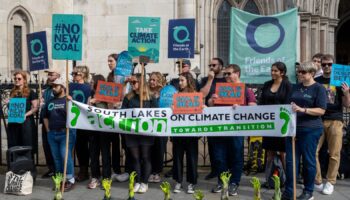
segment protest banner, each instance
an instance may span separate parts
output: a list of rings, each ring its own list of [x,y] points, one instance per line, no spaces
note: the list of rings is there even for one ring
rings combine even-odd
[[[52,58],[60,60],[81,60],[82,56],[82,43],[83,21],[83,15],[63,14],[53,14],[52,19]]]
[[[197,93],[180,93],[174,94],[173,101],[173,114],[198,114],[202,113],[203,109],[203,94],[199,92]]]
[[[255,15],[232,7],[231,18],[230,49],[229,62],[237,64],[241,67],[241,78],[242,82],[254,84],[262,84],[271,79],[270,72],[272,64],[278,61],[284,62],[287,67],[287,74],[291,82],[295,82],[295,64],[297,56],[297,32],[298,28],[297,23],[297,8],[292,9],[275,15],[267,16]]]
[[[48,52],[47,47],[46,32],[44,31],[40,31],[42,32],[38,32],[27,34],[27,46],[28,52],[29,66],[29,70],[32,71],[47,69],[48,69],[49,65],[48,60]]]
[[[214,104],[234,105],[235,104],[241,105],[244,104],[245,94],[245,84],[243,83],[217,83],[216,86],[215,94],[219,95],[218,96],[218,98],[214,100]]]
[[[10,98],[9,104],[8,115],[8,122],[11,123],[22,123],[25,121],[26,105],[26,98]]]
[[[334,64],[332,64],[331,74],[330,81],[330,85],[335,86],[341,86],[342,83],[345,82],[349,85],[350,85],[350,66],[346,65]]]
[[[173,97],[176,92],[177,94],[177,91],[175,87],[171,85],[167,85],[161,89],[159,99],[159,107],[162,108],[171,108],[173,104]]]
[[[120,102],[122,97],[123,92],[123,86],[124,85],[111,82],[108,82],[99,80],[97,84],[97,87],[95,95],[95,99],[99,101],[113,103]]]
[[[203,109],[203,113],[199,114],[173,114],[172,108],[141,108],[113,110],[94,107],[74,101],[70,101],[68,105],[69,110],[67,120],[67,126],[72,128],[108,132],[129,134],[136,135],[161,136],[256,136],[264,136],[279,137],[294,136],[296,129],[296,113],[292,111],[291,105],[242,106],[238,106],[235,110],[231,107],[208,107]]]
[[[133,71],[133,67],[132,58],[127,51],[123,51],[118,55],[118,59],[116,65],[116,67],[114,71],[114,77],[115,83],[125,84],[124,83],[126,78],[130,76],[132,76],[131,75]]]
[[[173,20],[169,20],[168,35],[168,58],[194,58],[194,45],[195,23],[195,19],[171,19]]]
[[[133,63],[140,63],[139,58],[141,56],[145,56],[149,57],[151,63],[159,63],[159,56],[160,34],[160,17],[129,17],[128,32],[128,50],[129,54],[133,57]]]

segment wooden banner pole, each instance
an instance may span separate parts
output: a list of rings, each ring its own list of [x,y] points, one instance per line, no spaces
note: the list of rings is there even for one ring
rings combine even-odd
[[[179,59],[179,74],[183,73],[182,72],[182,67],[183,59]]]
[[[61,189],[62,196],[63,198],[65,184],[66,180],[67,164],[68,159],[69,143],[69,129],[66,125],[66,144],[65,153],[64,168],[62,184]],[[68,116],[68,104],[69,100],[68,99],[69,91],[69,87],[68,76],[69,78],[68,71],[68,60],[66,60],[66,112]]]
[[[297,192],[296,185],[296,165],[295,161],[296,163],[295,152],[295,136],[293,136],[292,139],[292,153],[293,169],[293,200],[296,200],[296,190]]]
[[[145,63],[141,62],[141,79],[140,88],[141,86],[140,91],[140,108],[143,108],[143,103],[144,95],[143,97],[144,89],[144,64]]]

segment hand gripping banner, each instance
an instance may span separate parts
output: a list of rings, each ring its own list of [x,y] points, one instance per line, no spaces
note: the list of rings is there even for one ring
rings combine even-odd
[[[171,108],[147,108],[123,109],[115,110],[98,108],[74,101],[70,101],[67,122],[67,126],[71,128],[90,130],[138,135],[157,136],[193,136],[197,137],[206,136],[269,136],[278,137],[295,136],[296,126],[296,114],[292,112],[291,105],[244,106],[240,106],[235,108],[230,107],[210,107],[204,108],[202,114],[173,114]]]

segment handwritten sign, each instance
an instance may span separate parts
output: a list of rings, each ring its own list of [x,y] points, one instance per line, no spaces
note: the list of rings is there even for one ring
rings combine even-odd
[[[44,31],[40,31],[42,32],[38,32],[27,34],[27,44],[29,63],[29,67],[30,71],[41,70],[49,68],[48,59],[47,43],[46,36],[46,32]]]
[[[95,96],[95,99],[100,101],[113,103],[121,101],[122,94],[123,89],[123,85],[121,84],[114,83],[112,82],[98,81],[97,88]]]
[[[332,68],[331,75],[330,85],[335,86],[341,86],[342,83],[345,82],[349,85],[350,85],[350,66],[337,64],[332,64]]]
[[[227,105],[240,104],[238,105],[244,104],[245,92],[245,85],[242,83],[217,83],[216,86],[216,92],[215,92],[218,96],[218,98],[214,100],[214,104],[223,104]]]
[[[82,41],[83,19],[83,15],[59,14],[54,14],[52,18],[52,58],[60,60],[81,60],[82,56]]]
[[[175,87],[171,85],[166,85],[168,86],[163,87],[160,92],[159,103],[159,107],[162,108],[171,108],[171,107],[173,104],[173,97],[176,92],[177,94],[177,91]]]
[[[8,118],[8,122],[11,123],[22,123],[25,121],[26,105],[26,98],[11,98],[9,102]]]
[[[201,93],[178,93],[174,95],[173,100],[173,114],[198,114],[202,113],[203,109],[203,94]]]

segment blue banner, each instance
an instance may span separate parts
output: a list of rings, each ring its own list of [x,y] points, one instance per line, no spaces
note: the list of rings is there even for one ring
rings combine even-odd
[[[29,62],[29,70],[32,71],[47,69],[49,68],[48,57],[46,34],[45,30],[40,32],[38,32],[27,34],[27,46]]]
[[[26,105],[26,98],[10,98],[9,104],[8,115],[8,122],[11,123],[22,123],[25,121]]]
[[[116,70],[114,71],[115,75],[124,76],[130,76],[132,73],[133,67],[132,58],[128,53],[128,51],[123,51],[118,55],[118,59],[116,65]]]
[[[238,64],[241,68],[241,78],[244,83],[262,84],[271,79],[271,65],[278,61],[285,63],[287,67],[287,74],[291,82],[295,82],[295,64],[297,56],[297,29],[298,31],[297,21],[298,21],[296,8],[275,15],[267,16],[255,15],[232,7],[231,18],[230,49],[230,57],[229,62],[232,64]]]
[[[195,23],[195,19],[172,19],[174,20],[169,20],[168,39],[168,58],[194,58],[194,47]]]
[[[331,74],[330,85],[335,86],[341,86],[342,83],[345,82],[349,85],[350,85],[350,66],[346,65],[334,64],[332,64]]]
[[[177,91],[175,87],[171,85],[166,85],[168,86],[163,87],[160,92],[159,103],[159,108],[171,108],[171,107],[173,104],[173,97],[176,92],[177,94]]]
[[[54,14],[52,18],[52,59],[63,60],[82,60],[82,43],[83,21],[83,15],[59,14]]]

